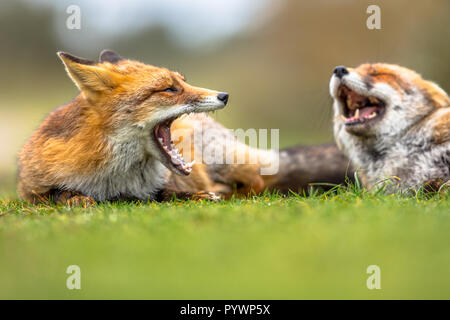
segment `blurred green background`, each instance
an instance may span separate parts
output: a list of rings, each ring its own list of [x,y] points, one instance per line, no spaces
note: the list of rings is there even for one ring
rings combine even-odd
[[[50,110],[71,100],[78,93],[55,53],[61,49],[89,59],[96,59],[103,48],[113,49],[123,56],[183,72],[191,84],[229,92],[232,96],[226,109],[215,114],[216,119],[231,128],[280,128],[281,146],[332,142],[331,117],[331,99],[328,93],[329,78],[335,65],[355,66],[364,62],[382,61],[404,65],[439,83],[447,92],[450,88],[449,0],[418,1],[252,0],[155,0],[151,1],[85,0],[2,0],[0,4],[0,138],[2,142],[0,156],[0,298],[216,298],[290,299],[309,298],[446,298],[450,297],[449,194],[426,199],[417,196],[406,199],[399,195],[375,195],[361,191],[311,197],[265,197],[212,204],[191,202],[102,204],[90,209],[35,205],[7,199],[15,196],[16,157],[21,146]],[[82,267],[82,291],[70,291],[65,288],[66,268],[70,263]],[[366,267],[372,264],[380,265],[382,272],[382,291],[368,291],[366,285]],[[367,7],[377,3],[381,8],[381,30],[366,29]],[[78,5],[81,10],[81,30],[67,30],[68,5]]]
[[[281,147],[297,143],[311,144],[331,141],[331,100],[328,95],[328,80],[335,65],[355,66],[364,62],[381,61],[400,64],[416,70],[427,78],[437,81],[447,92],[450,86],[448,57],[450,53],[448,18],[450,11],[450,2],[446,0],[418,1],[344,1],[324,0],[308,1],[268,0],[190,1],[178,0],[92,1],[9,0],[0,2],[0,137],[2,144],[0,155],[0,193],[13,195],[17,154],[22,144],[48,112],[72,99],[78,91],[66,75],[54,52],[62,50],[94,60],[103,48],[114,49],[123,56],[180,71],[187,76],[189,82],[196,85],[229,92],[231,96],[229,107],[214,116],[229,128],[280,128]],[[378,4],[381,8],[382,30],[368,30],[366,26],[366,8],[371,4]],[[67,7],[74,4],[81,8],[81,30],[66,29]]]

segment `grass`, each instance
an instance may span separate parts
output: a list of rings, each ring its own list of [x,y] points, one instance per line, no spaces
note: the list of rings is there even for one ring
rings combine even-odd
[[[84,299],[93,298],[205,299],[352,299],[412,299],[450,299],[450,197],[448,191],[428,196],[419,192],[416,196],[384,195],[365,191],[357,186],[348,189],[340,188],[333,192],[305,197],[294,194],[284,197],[274,194],[241,200],[237,199],[218,203],[173,201],[166,203],[106,203],[88,209],[59,206],[32,206],[16,200],[0,200],[0,280],[0,298],[40,298]],[[82,290],[67,290],[66,285],[66,268],[70,265],[80,265],[82,276]],[[367,290],[366,283],[368,276],[366,270],[369,265],[378,265],[381,269],[381,290]]]

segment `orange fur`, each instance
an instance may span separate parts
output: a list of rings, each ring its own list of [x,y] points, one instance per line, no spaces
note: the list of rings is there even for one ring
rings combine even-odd
[[[261,192],[266,188],[263,178],[260,174],[260,164],[250,164],[250,148],[244,145],[240,145],[234,152],[234,164],[226,164],[222,166],[221,172],[222,176],[221,178],[222,182],[214,181],[209,172],[208,166],[198,161],[193,167],[192,173],[188,176],[171,175],[169,179],[171,183],[175,188],[195,192],[206,190],[213,192],[225,198],[230,198],[233,194],[244,195]],[[193,159],[199,160],[201,155],[196,154],[197,151],[194,145],[194,128],[199,125],[197,121],[189,117],[176,119],[172,125],[172,132],[182,132],[183,137],[174,143],[180,150],[186,159],[188,155]],[[183,139],[189,139],[189,150],[183,150]],[[237,159],[243,154],[244,164],[237,164]],[[228,130],[216,123],[216,126],[222,130]]]
[[[403,189],[407,189],[437,178],[446,181],[449,175],[449,155],[448,148],[450,141],[450,100],[446,92],[435,83],[424,79],[415,71],[396,65],[381,63],[359,65],[355,68],[336,68],[330,82],[330,92],[334,99],[333,107],[335,112],[334,131],[336,140],[341,149],[345,151],[357,168],[366,186],[372,188],[388,177],[396,177],[395,185]]]
[[[434,141],[437,145],[438,144],[444,143],[450,141],[450,109],[448,112],[438,119],[433,129],[434,134],[433,135]]]
[[[53,190],[64,186],[64,181],[73,178],[87,177],[103,170],[111,159],[112,147],[109,141],[111,134],[126,126],[143,124],[156,111],[177,105],[190,103],[211,94],[210,90],[194,87],[186,83],[182,75],[167,69],[148,65],[135,61],[123,59],[116,63],[104,62],[96,63],[75,57],[65,53],[58,53],[69,75],[82,92],[70,103],[57,109],[50,114],[26,143],[20,153],[18,191],[21,197],[32,202],[37,202],[47,198]],[[180,93],[175,95],[161,91],[174,86]]]
[[[76,205],[90,205],[98,201],[113,199],[115,195],[121,197],[121,190],[110,197],[95,197],[95,190],[101,182],[109,188],[116,186],[119,178],[125,184],[130,181],[139,180],[138,188],[134,185],[124,191],[138,192],[150,184],[149,190],[145,189],[144,196],[161,190],[166,198],[173,192],[188,195],[192,199],[217,199],[211,192],[227,198],[234,194],[261,193],[265,188],[276,189],[279,180],[285,189],[301,190],[310,182],[316,182],[334,175],[338,170],[333,170],[323,178],[321,174],[325,171],[315,167],[325,164],[322,160],[322,152],[334,157],[336,149],[330,153],[328,147],[312,148],[310,164],[307,158],[297,163],[298,157],[306,151],[301,148],[289,151],[290,157],[285,158],[280,172],[273,177],[261,176],[259,163],[250,164],[250,154],[258,151],[240,143],[234,149],[234,163],[243,158],[244,164],[207,165],[200,162],[194,165],[190,176],[180,176],[171,172],[167,174],[160,161],[153,153],[156,147],[149,139],[157,124],[150,121],[160,121],[162,112],[174,107],[198,105],[205,99],[209,104],[211,96],[218,101],[218,92],[189,85],[180,73],[122,58],[111,52],[105,52],[109,58],[102,59],[103,52],[99,63],[75,57],[65,53],[58,54],[65,66],[67,72],[81,92],[73,101],[57,109],[50,114],[26,143],[20,153],[19,166],[18,193],[23,199],[33,202],[47,201],[51,198],[56,201]],[[193,137],[194,129],[203,121],[223,135],[229,134],[228,130],[207,116],[198,120],[190,116],[173,121],[171,131],[185,130],[185,138],[191,137],[190,144],[182,153],[190,153],[193,160],[198,157]],[[123,166],[116,167],[110,164],[122,160],[125,166],[132,162],[135,170],[130,176],[124,175]],[[153,175],[165,177],[164,186],[158,185],[153,188]],[[160,164],[150,167],[151,177],[145,176],[141,164],[146,166],[148,162]],[[314,167],[316,173],[307,176],[302,173]],[[135,151],[142,158],[136,166]],[[134,139],[139,141],[132,148],[128,144]],[[76,188],[90,188],[90,194]],[[174,141],[178,147],[184,141]],[[160,172],[152,171],[156,166]],[[261,151],[262,156],[268,155]],[[226,103],[220,102],[223,107]]]

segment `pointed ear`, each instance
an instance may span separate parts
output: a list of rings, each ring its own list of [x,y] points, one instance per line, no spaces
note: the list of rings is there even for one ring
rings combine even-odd
[[[121,56],[114,52],[110,50],[106,50],[106,49],[100,53],[99,60],[100,63],[107,62],[114,64],[122,60],[125,60]]]
[[[108,89],[114,88],[118,82],[120,75],[97,64],[93,61],[79,58],[64,52],[58,52],[57,54],[64,64],[67,72],[71,78],[82,92],[89,97],[95,94]]]
[[[438,107],[446,107],[450,105],[450,99],[447,93],[437,84],[431,81],[425,81],[425,90],[428,94],[430,98],[434,101],[434,104]]]

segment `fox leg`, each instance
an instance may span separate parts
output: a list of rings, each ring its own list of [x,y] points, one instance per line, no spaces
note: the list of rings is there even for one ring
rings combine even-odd
[[[165,189],[159,194],[158,199],[160,201],[169,201],[173,199],[174,198],[181,200],[191,200],[198,201],[203,200],[214,201],[218,201],[222,198],[221,197],[212,192],[204,191],[194,192],[196,193],[190,192],[185,192],[176,190],[166,189]]]
[[[57,203],[65,204],[72,207],[73,206],[80,207],[89,207],[96,204],[95,200],[91,197],[85,196],[78,192],[68,191],[57,191],[53,193],[53,200],[56,204]]]
[[[425,181],[425,183],[423,185],[425,191],[428,192],[437,192],[441,190],[443,186],[450,186],[450,180],[448,181],[446,181],[440,178],[434,178],[436,179],[432,179]]]
[[[214,202],[221,200],[221,197],[212,192],[202,191],[194,193],[193,193],[191,197],[191,200],[197,200],[195,201],[203,200],[216,201]]]

